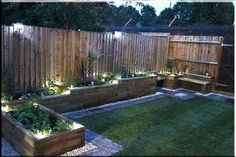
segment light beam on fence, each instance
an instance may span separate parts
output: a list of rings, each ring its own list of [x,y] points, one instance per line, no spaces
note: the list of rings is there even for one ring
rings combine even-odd
[[[116,38],[120,38],[122,34],[122,32],[119,32],[115,31],[114,34],[115,39]]]
[[[15,32],[16,30],[17,32],[18,33],[25,31],[24,30],[24,25],[21,23],[17,23],[13,24]]]

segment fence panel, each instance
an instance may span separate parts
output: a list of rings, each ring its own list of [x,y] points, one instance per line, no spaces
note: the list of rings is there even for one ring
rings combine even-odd
[[[132,34],[124,33],[119,37],[111,33],[103,33],[57,29],[42,27],[28,26],[24,25],[21,29],[11,26],[1,26],[2,51],[1,52],[3,71],[2,69],[3,77],[9,76],[15,91],[23,91],[32,88],[39,88],[45,85],[47,78],[53,78],[59,81],[69,80],[81,77],[80,69],[83,62],[87,57],[89,49],[100,49],[103,55],[99,59],[93,66],[93,76],[104,72],[125,71],[134,72],[138,70],[162,70],[165,66],[168,53],[168,48],[169,40],[168,36],[152,37],[144,36],[140,34]]]
[[[5,78],[9,77],[11,82],[14,87],[15,91],[22,91],[31,88],[38,88],[44,86],[47,78],[53,78],[59,81],[69,80],[81,77],[81,69],[83,62],[87,57],[89,49],[101,49],[102,55],[98,61],[93,64],[93,76],[104,72],[125,71],[134,72],[138,70],[164,70],[167,62],[167,58],[171,58],[175,60],[176,65],[179,67],[186,65],[189,72],[205,74],[206,73],[214,77],[214,81],[218,83],[220,62],[223,38],[220,36],[194,36],[172,35],[165,33],[149,33],[135,34],[123,33],[119,36],[111,33],[103,33],[57,29],[43,27],[25,26],[19,30],[13,26],[1,26],[2,52],[1,50],[2,64],[2,73]]]
[[[220,36],[189,36],[171,35],[170,38],[169,54],[168,55],[169,58],[173,58],[176,62],[176,65],[180,67],[184,64],[187,66],[187,70],[192,73],[204,74],[204,76],[207,72],[209,75],[213,76],[213,80],[218,83],[218,74],[220,62],[221,53],[222,45],[223,38]]]

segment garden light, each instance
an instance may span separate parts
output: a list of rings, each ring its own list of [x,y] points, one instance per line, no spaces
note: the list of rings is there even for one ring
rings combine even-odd
[[[62,94],[70,94],[70,90],[66,90],[65,92],[64,90]]]
[[[2,105],[2,108],[1,109],[6,112],[10,111],[10,109],[9,105]]]
[[[36,136],[39,140],[40,139],[47,137],[42,133],[44,132],[40,132],[36,134]]]
[[[112,84],[118,84],[118,80],[112,80]]]
[[[104,77],[107,77],[107,74],[105,73],[101,75]]]
[[[55,84],[58,85],[62,85],[62,82],[60,81],[55,81]]]
[[[135,73],[137,74],[143,74],[143,72],[139,71],[137,72]]]
[[[2,103],[8,102],[5,100],[1,100],[1,104]]]
[[[116,30],[114,34],[115,38],[120,38],[122,34],[122,32],[118,32]]]
[[[75,122],[73,122],[73,129],[77,129],[81,127],[81,125]]]
[[[147,76],[157,76],[153,73],[149,73],[151,74],[147,74]]]
[[[24,25],[21,23],[16,23],[13,25],[15,29],[19,34],[20,32],[21,30],[23,33],[24,29]]]
[[[33,106],[38,106],[38,104],[37,103],[33,103]]]

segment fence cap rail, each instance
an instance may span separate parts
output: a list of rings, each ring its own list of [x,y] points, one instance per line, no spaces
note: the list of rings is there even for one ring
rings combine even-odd
[[[185,40],[172,40],[174,39],[170,40],[170,42],[174,42],[185,43],[193,43],[206,44],[221,44],[221,42],[217,41],[199,41]]]

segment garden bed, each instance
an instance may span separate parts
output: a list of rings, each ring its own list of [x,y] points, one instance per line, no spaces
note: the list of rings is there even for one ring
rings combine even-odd
[[[151,94],[154,94],[156,91],[156,76],[143,76],[141,77],[121,78],[115,83],[96,86],[80,87],[70,88],[70,94],[62,96],[52,97],[45,99],[40,99],[40,104],[41,104],[59,113],[72,111],[77,110],[84,108],[92,107],[101,105],[107,103],[134,98]]]
[[[37,101],[42,105],[49,108],[58,113],[67,112],[101,105],[107,103],[134,98],[151,94],[154,94],[156,91],[156,75],[153,74],[153,72],[139,72],[135,73],[106,73],[99,76],[95,79],[87,79],[68,82],[56,82],[50,81],[49,87],[58,91],[64,91],[59,94],[46,96],[30,97]],[[17,100],[5,102],[2,104],[20,104],[24,103],[26,99],[22,100]]]
[[[70,92],[69,88],[52,83],[50,83],[50,86],[41,88],[36,90],[28,90],[24,92],[16,92],[12,93],[10,92],[4,93],[6,92],[1,92],[1,102],[4,104],[9,104],[7,103],[14,104],[18,104],[22,103],[26,100],[33,99],[38,99],[36,100],[47,98],[54,97],[56,96],[69,94]]]
[[[2,109],[2,134],[3,138],[11,144],[20,154],[25,156],[34,155],[42,156],[43,155],[49,156],[50,155],[60,155],[66,152],[82,146],[84,145],[85,135],[85,128],[81,125],[72,121],[41,105],[33,106],[35,105],[27,106],[20,104],[16,105],[4,105]],[[9,107],[14,109],[8,110]]]
[[[171,75],[158,73],[158,75],[157,73],[158,78],[163,78],[160,80],[159,81],[158,85],[162,87],[173,89],[175,89],[179,87],[178,84],[178,79],[184,76],[182,75]]]

